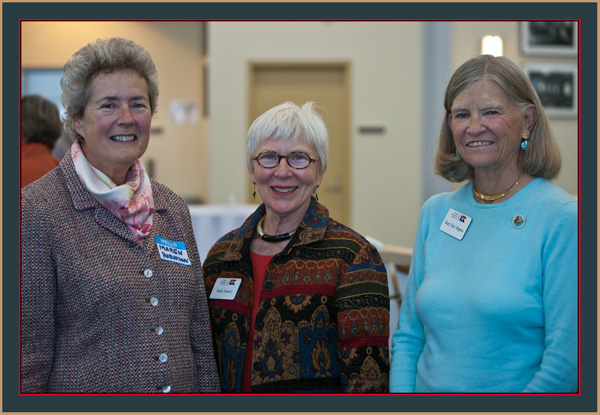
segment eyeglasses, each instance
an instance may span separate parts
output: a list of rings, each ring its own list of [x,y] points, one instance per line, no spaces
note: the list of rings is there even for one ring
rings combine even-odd
[[[280,155],[273,151],[261,152],[258,156],[251,158],[254,160],[262,167],[270,169],[270,168],[274,168],[279,165],[281,159],[286,159],[289,166],[295,169],[305,169],[314,161],[318,161],[318,159],[314,159],[302,152],[293,152],[285,156]]]

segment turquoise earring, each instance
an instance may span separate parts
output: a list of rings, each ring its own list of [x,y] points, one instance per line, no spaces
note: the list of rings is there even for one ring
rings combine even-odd
[[[522,140],[521,147],[523,151],[526,151],[529,145],[529,135],[527,132],[523,132],[522,136]]]

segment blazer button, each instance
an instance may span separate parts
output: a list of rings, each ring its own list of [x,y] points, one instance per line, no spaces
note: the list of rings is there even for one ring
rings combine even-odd
[[[162,327],[160,326],[159,326],[154,329],[154,331],[158,336],[162,335],[164,331]]]
[[[147,278],[151,278],[153,274],[153,271],[150,269],[146,269],[144,272],[144,276]]]
[[[150,304],[153,306],[157,306],[159,302],[157,298],[155,297],[151,297],[149,300]]]
[[[171,391],[171,386],[169,385],[165,385],[160,388],[160,389],[162,393],[170,393]]]
[[[168,358],[167,354],[165,353],[161,353],[158,358],[158,360],[162,363],[163,363],[167,362]]]

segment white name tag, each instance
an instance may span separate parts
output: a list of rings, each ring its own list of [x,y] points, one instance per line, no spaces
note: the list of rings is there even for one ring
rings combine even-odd
[[[218,278],[216,281],[209,298],[211,299],[232,300],[234,299],[241,284],[242,279],[238,278]]]
[[[162,260],[178,263],[183,265],[190,266],[191,264],[187,252],[186,247],[184,242],[178,242],[170,241],[166,239],[156,235],[156,242],[158,250],[160,256]]]
[[[440,230],[459,240],[462,240],[471,222],[471,218],[453,209],[449,209],[449,210],[440,228]]]

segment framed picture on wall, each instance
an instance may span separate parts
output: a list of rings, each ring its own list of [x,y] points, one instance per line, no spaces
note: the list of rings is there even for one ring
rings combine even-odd
[[[573,64],[536,63],[524,65],[524,70],[537,92],[548,117],[576,117],[578,112],[578,79],[577,66]]]
[[[577,22],[571,21],[527,21],[521,23],[521,50],[524,55],[541,56],[576,57],[578,50],[578,29]]]

